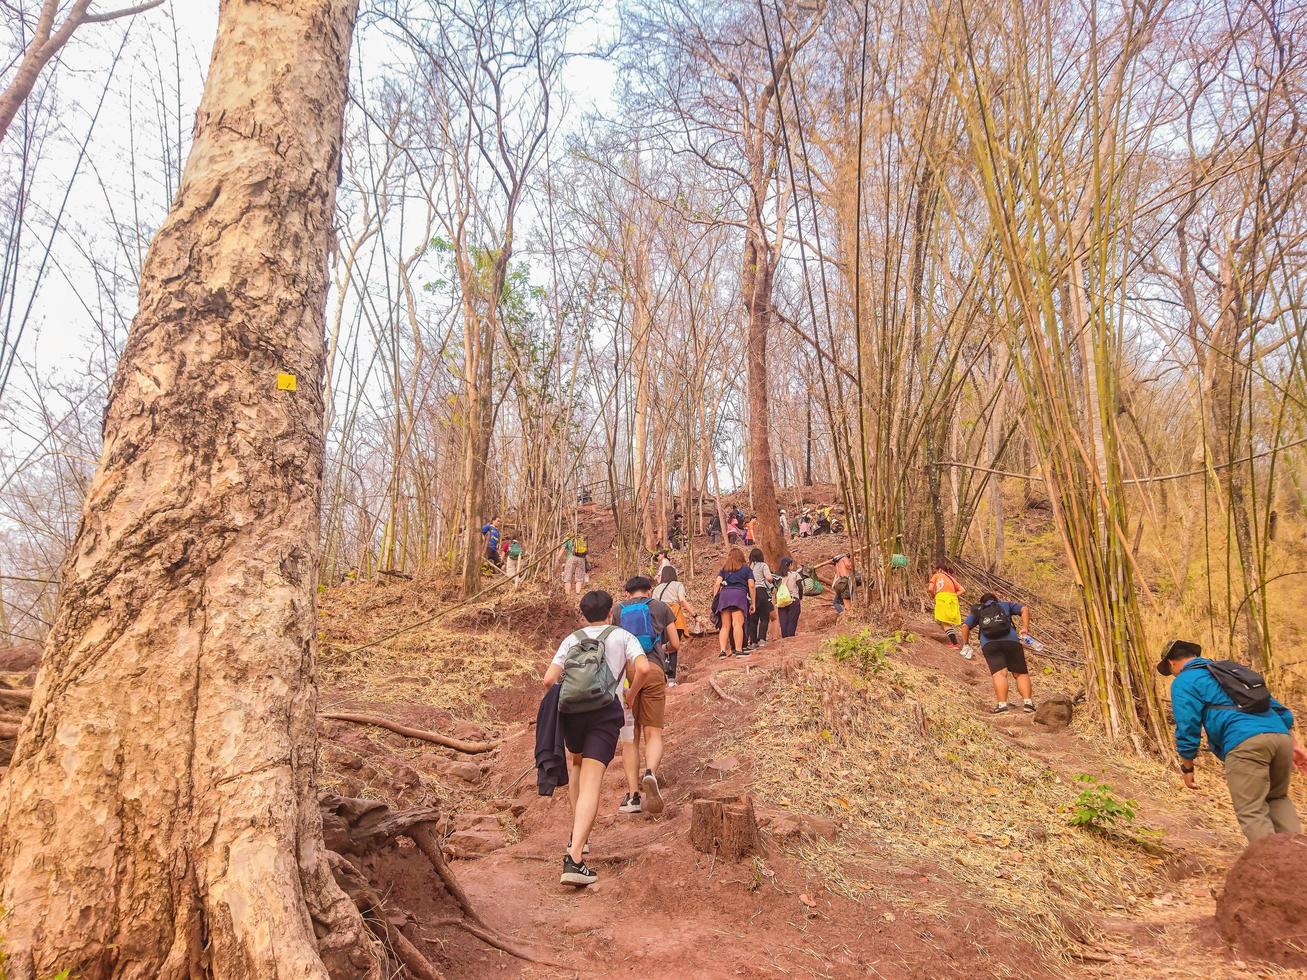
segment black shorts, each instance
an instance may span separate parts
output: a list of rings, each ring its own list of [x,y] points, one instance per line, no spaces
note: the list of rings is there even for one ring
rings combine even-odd
[[[568,752],[599,761],[606,766],[611,762],[615,754],[620,732],[624,724],[624,712],[616,696],[609,705],[586,712],[573,714],[561,713],[560,718],[565,746]]]
[[[982,644],[982,653],[991,673],[996,674],[1006,670],[1016,675],[1027,674],[1028,670],[1023,644],[1016,640],[997,640]]]

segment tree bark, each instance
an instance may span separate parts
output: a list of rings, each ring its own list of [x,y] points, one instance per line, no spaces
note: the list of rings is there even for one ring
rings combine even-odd
[[[9,776],[0,788],[0,892],[9,978],[27,980],[69,969],[83,978],[314,978],[380,975],[360,915],[334,882],[325,856],[315,782],[315,570],[323,457],[324,316],[329,248],[355,0],[225,0],[183,184],[141,270],[140,303],[110,394],[101,457],[63,577],[60,602]]]
[[[757,229],[751,229],[746,241],[743,270],[742,287],[748,321],[748,346],[747,369],[749,418],[748,449],[748,473],[753,509],[759,517],[758,542],[770,567],[776,568],[781,558],[789,555],[788,545],[779,528],[779,513],[772,464],[769,424],[769,381],[767,363],[767,343],[770,324],[774,265],[770,250]]]

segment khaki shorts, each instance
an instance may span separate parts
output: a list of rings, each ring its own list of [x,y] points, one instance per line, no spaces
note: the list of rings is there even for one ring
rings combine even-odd
[[[562,572],[562,583],[567,584],[582,584],[588,581],[588,573],[586,569],[586,560],[584,556],[570,555],[565,560]]]
[[[666,678],[662,670],[655,665],[651,665],[652,669],[648,679],[642,687],[636,699],[634,711],[635,721],[641,727],[664,728],[666,697]]]

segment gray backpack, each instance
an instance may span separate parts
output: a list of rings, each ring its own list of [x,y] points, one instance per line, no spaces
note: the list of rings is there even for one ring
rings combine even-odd
[[[596,637],[590,637],[583,628],[572,635],[576,641],[566,654],[563,669],[562,685],[559,697],[559,712],[566,714],[577,714],[604,707],[613,701],[618,685],[605,659],[605,641],[616,627],[608,626]]]

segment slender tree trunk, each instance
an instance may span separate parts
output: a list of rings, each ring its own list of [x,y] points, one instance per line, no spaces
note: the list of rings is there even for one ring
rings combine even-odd
[[[360,917],[334,883],[325,858],[316,790],[315,572],[321,481],[326,270],[355,0],[285,0],[278,4],[225,0],[183,186],[143,265],[139,306],[109,397],[102,457],[88,494],[33,699],[8,777],[0,788],[0,888],[8,977],[26,980],[69,969],[82,978],[294,978],[379,975]],[[294,375],[298,391],[278,387],[278,373]]]

